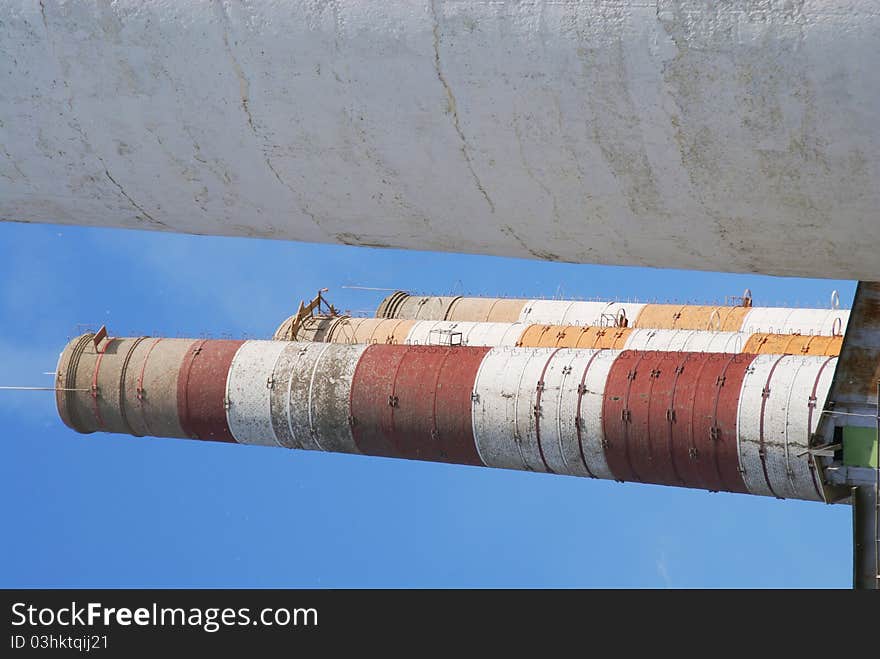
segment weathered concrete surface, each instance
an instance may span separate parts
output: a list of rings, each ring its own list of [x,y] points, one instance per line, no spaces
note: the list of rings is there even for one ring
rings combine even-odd
[[[625,0],[507,2],[419,0],[152,1],[11,0],[0,6],[0,220],[94,225],[505,255],[556,260],[880,280],[880,234],[875,230],[880,199],[880,66],[880,7],[872,0],[637,1]]]

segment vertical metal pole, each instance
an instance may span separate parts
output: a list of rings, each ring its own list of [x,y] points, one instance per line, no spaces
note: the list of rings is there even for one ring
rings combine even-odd
[[[853,588],[861,590],[880,589],[880,380],[877,384],[877,413],[876,418],[878,433],[878,440],[876,448],[878,461],[875,471],[875,483],[852,488],[853,532]]]
[[[877,431],[875,475],[874,496],[874,588],[880,591],[880,380],[877,381],[877,400],[876,417]]]
[[[859,590],[872,590],[877,588],[877,574],[876,569],[877,561],[876,524],[876,500],[874,487],[869,484],[852,488],[853,534],[853,588]]]

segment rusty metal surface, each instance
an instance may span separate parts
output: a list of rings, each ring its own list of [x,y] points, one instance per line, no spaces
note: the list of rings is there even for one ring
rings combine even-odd
[[[333,324],[342,318],[333,305],[328,303],[322,295],[328,289],[321,289],[309,303],[300,302],[296,313],[288,317],[277,329],[273,336],[273,340],[295,341],[300,340],[326,341],[325,335],[332,331]]]
[[[74,392],[59,392],[59,412],[64,422],[79,432],[105,431],[130,434],[138,436],[187,437],[180,425],[178,417],[177,378],[183,356],[193,341],[189,339],[170,339],[139,337],[103,340],[97,351],[91,341],[92,335],[84,335],[70,342],[63,352],[59,365],[58,383],[66,382],[65,388],[80,389]]]
[[[638,377],[639,370],[646,353],[640,352],[624,351],[619,356],[609,372],[604,394],[604,402],[602,412],[602,423],[605,442],[605,454],[610,470],[618,481],[642,481],[636,470],[636,461],[632,453],[633,449],[630,445],[631,423],[630,400],[634,380]]]
[[[678,470],[686,486],[714,490],[723,489],[720,476],[716,451],[716,441],[713,436],[715,400],[724,370],[735,356],[712,353],[689,353],[686,361],[681,366],[681,371],[675,391],[675,402],[672,409],[671,433]],[[735,434],[735,423],[733,423],[732,432],[723,439],[732,443],[733,449],[728,453],[737,465]],[[740,382],[729,384],[738,396]],[[730,416],[735,419],[735,411]],[[721,435],[720,427],[716,432]]]
[[[352,433],[355,442],[361,452],[368,455],[391,457],[397,457],[397,449],[393,440],[393,411],[395,383],[398,370],[406,354],[407,347],[388,347],[377,345],[370,345],[363,353],[354,372],[350,397],[350,410]]]
[[[716,465],[721,485],[718,489],[734,492],[746,493],[748,491],[741,472],[738,448],[738,418],[739,404],[744,378],[754,359],[752,354],[738,354],[726,362],[720,378],[716,382],[712,407],[712,426],[710,426],[711,440],[714,445]]]
[[[273,340],[311,341],[320,342],[328,341],[336,326],[348,320],[348,316],[311,316],[298,321],[297,315],[293,315],[287,318],[277,329],[273,335]],[[293,337],[290,337],[292,326],[297,321],[297,327]]]
[[[57,411],[63,423],[70,428],[81,433],[87,433],[94,432],[94,429],[89,429],[80,421],[77,402],[82,398],[77,391],[68,391],[79,388],[77,381],[78,365],[83,353],[92,341],[94,334],[86,333],[69,341],[60,355],[56,366],[55,393]]]
[[[477,451],[473,433],[472,408],[472,397],[477,372],[489,348],[485,347],[472,347],[464,351],[453,349],[447,349],[445,359],[438,374],[434,403],[434,412],[439,444],[444,461],[475,465],[483,465]]]
[[[700,356],[707,363],[700,371],[700,378],[696,388],[696,395],[690,410],[691,420],[692,445],[696,451],[692,458],[693,471],[700,480],[700,487],[715,491],[722,490],[738,492],[746,492],[745,486],[739,473],[739,462],[737,448],[736,420],[739,397],[744,374],[755,356],[746,354],[723,355],[708,354]]]
[[[190,438],[212,441],[235,442],[228,425],[226,411],[226,388],[228,372],[235,354],[244,341],[236,340],[202,340],[193,344],[184,357],[180,369],[177,392],[180,426]]]
[[[834,401],[836,407],[843,405],[868,408],[876,405],[877,383],[880,379],[880,283],[870,282],[859,282],[850,316],[851,321],[844,338],[829,398]]]
[[[352,432],[359,449],[365,454],[476,465],[482,465],[474,444],[471,416],[471,398],[476,372],[489,348],[425,346],[386,346],[377,345],[366,348],[354,372],[351,393]]]
[[[738,460],[736,439],[736,413],[742,377],[752,358],[748,355],[709,353],[640,352],[623,351],[608,374],[603,410],[603,425],[609,466],[616,479],[717,490],[744,492],[745,487],[738,475]]]
[[[104,338],[96,347],[88,334],[71,341],[59,358],[58,381],[80,391],[58,398],[62,418],[77,430],[177,436],[414,459],[520,469],[813,500],[823,499],[821,467],[808,451],[831,381],[836,358],[819,355],[759,355],[727,353],[594,350],[562,347],[508,348],[233,341],[151,338]]]
[[[132,362],[135,368],[129,370],[129,378],[137,371],[136,380],[127,384],[130,394],[126,400],[129,422],[139,429],[139,434],[162,437],[188,437],[179,423],[177,388],[181,362],[195,341],[190,339],[151,338],[139,345],[132,356]]]
[[[439,379],[442,367],[448,357],[449,349],[438,347],[424,347],[420,349],[405,348],[403,359],[396,371],[396,375],[391,390],[371,402],[376,407],[384,402],[390,417],[387,438],[396,449],[395,455],[401,458],[439,461],[446,461],[447,455],[440,445],[436,419],[438,412],[435,400],[439,385],[441,393],[443,384]],[[439,413],[442,417],[446,412],[441,403]]]
[[[100,410],[108,406],[101,401],[105,388],[109,397],[114,397],[114,391],[105,378],[99,380],[105,355],[109,352],[108,363],[116,360],[119,341],[113,338],[107,338],[105,332],[102,340],[99,335],[92,335],[90,341],[71,356],[75,358],[75,365],[71,359],[72,368],[67,381],[67,388],[76,390],[66,392],[69,413],[80,432],[87,433],[102,431],[113,432],[122,430],[107,425]],[[111,412],[111,417],[116,419],[116,415]],[[105,365],[104,373],[108,372]]]
[[[673,484],[685,484],[676,475],[674,459],[669,450],[664,451],[661,441],[666,439],[666,412],[671,406],[671,397],[675,390],[675,367],[682,358],[669,353],[623,351],[609,373],[605,391],[605,403],[603,407],[603,426],[606,443],[606,456],[612,472],[618,480]],[[651,407],[663,409],[662,423],[652,418]]]
[[[76,356],[75,372],[71,373],[72,378],[66,386],[76,391],[67,392],[70,412],[80,432],[89,433],[99,431],[113,432],[104,422],[100,410],[101,405],[100,400],[105,383],[98,380],[105,355],[109,349],[111,356],[108,361],[114,360],[117,352],[114,338],[107,338],[97,342],[98,336],[94,335],[93,340],[83,347]]]
[[[668,353],[646,353],[649,357],[643,361],[641,372],[636,374],[633,380],[633,389],[640,394],[633,397],[630,403],[632,418],[629,423],[630,441],[635,447],[639,474],[648,482],[673,485],[686,485],[687,481],[682,475],[682,455],[677,455],[676,446],[681,443],[675,416],[675,397],[677,386],[687,381],[687,355]]]
[[[835,442],[835,428],[846,425],[870,426],[875,423],[871,417],[876,415],[877,403],[877,388],[880,381],[880,282],[860,281],[857,287],[848,324],[840,350],[829,392],[815,431],[814,443],[831,445]],[[851,494],[849,489],[826,483],[823,472],[825,461],[818,458],[815,462],[822,482],[824,499],[829,502],[847,501]]]
[[[880,506],[876,484],[851,488],[853,538],[853,588],[859,590],[880,590],[880,543],[880,529],[878,529],[878,506]]]
[[[129,422],[125,404],[127,393],[126,385],[132,374],[130,369],[133,352],[147,337],[130,338],[110,339],[103,342],[95,363],[92,381],[92,391],[94,415],[97,429],[136,435],[141,434]]]

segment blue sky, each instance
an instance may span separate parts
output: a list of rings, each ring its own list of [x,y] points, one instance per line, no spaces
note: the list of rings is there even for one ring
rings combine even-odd
[[[79,435],[61,425],[51,393],[0,392],[0,567],[0,586],[240,586],[393,587],[498,586],[669,587],[849,587],[851,583],[850,507],[527,473],[266,448],[110,435]],[[523,260],[56,226],[0,223],[0,385],[49,386],[59,351],[84,326],[107,325],[112,334],[268,338],[278,323],[320,287],[330,287],[329,299],[342,309],[372,311],[384,294],[342,289],[342,285],[397,287],[423,292],[582,297],[709,302],[752,289],[756,304],[827,305],[831,291],[838,288],[843,306],[850,305],[856,283],[535,262]]]

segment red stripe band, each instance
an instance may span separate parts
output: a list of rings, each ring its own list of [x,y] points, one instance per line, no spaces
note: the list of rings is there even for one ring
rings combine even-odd
[[[226,384],[230,366],[237,351],[244,341],[236,340],[202,340],[191,347],[182,363],[178,381],[178,414],[181,428],[189,437],[207,441],[236,442],[229,429],[226,412]]]

